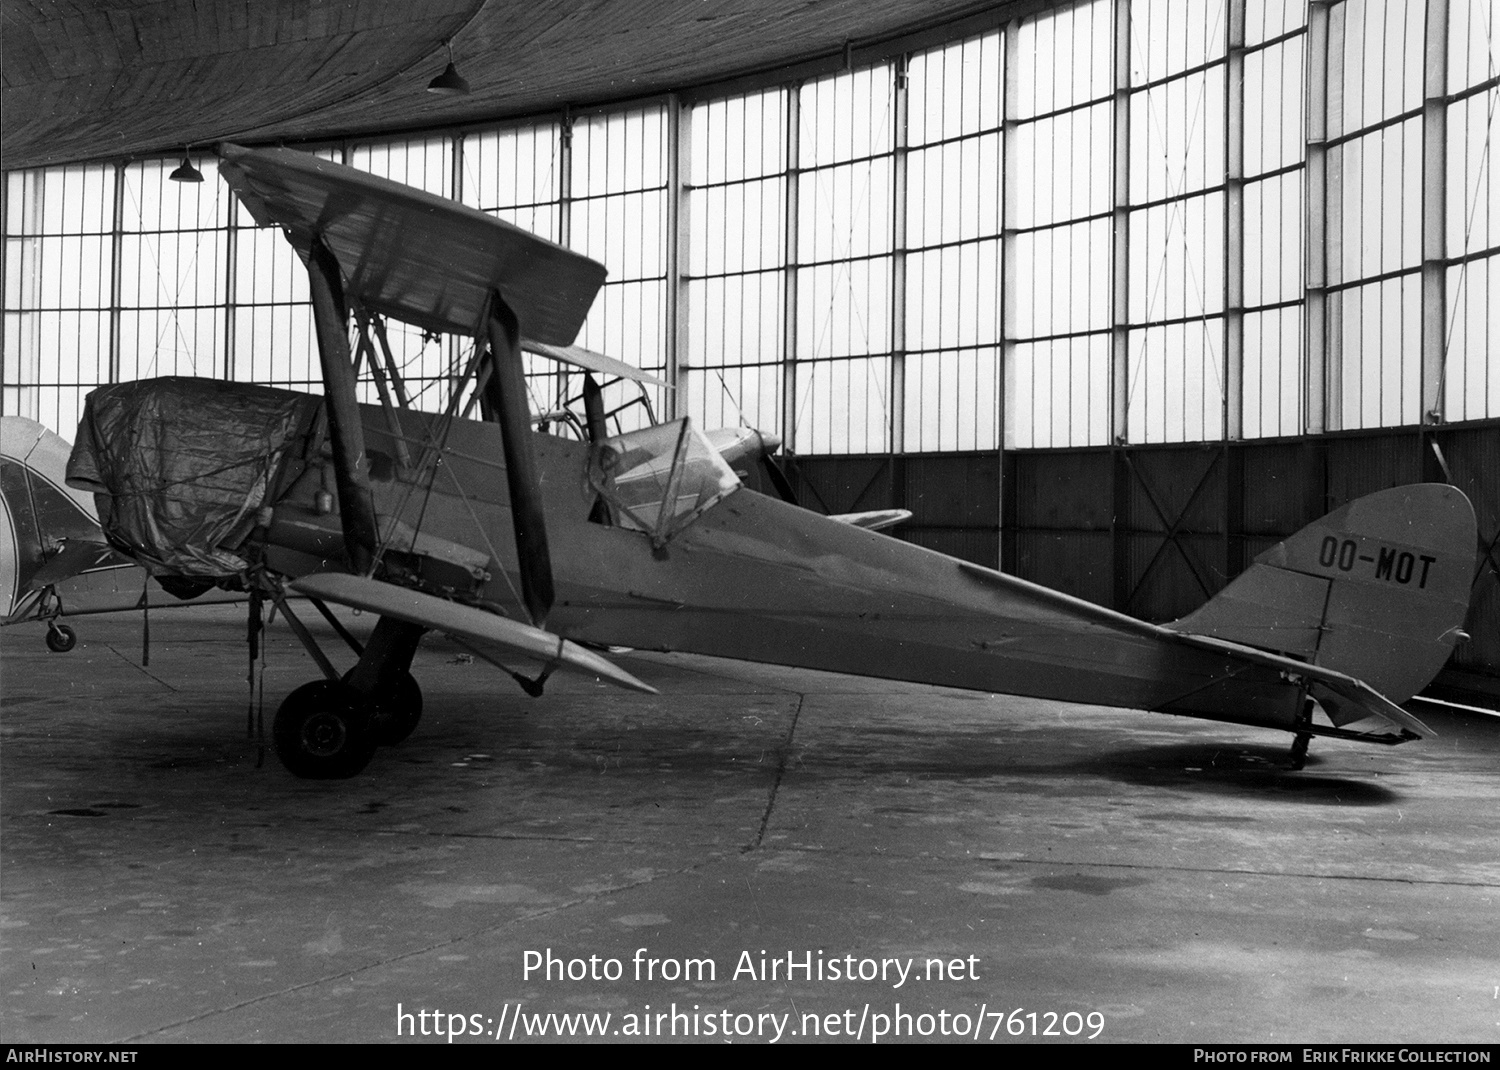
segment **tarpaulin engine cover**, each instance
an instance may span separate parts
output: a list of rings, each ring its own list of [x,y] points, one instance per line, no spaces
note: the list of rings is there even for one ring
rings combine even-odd
[[[109,542],[142,563],[152,575],[221,578],[240,574],[249,565],[236,551],[253,528],[257,510],[265,501],[290,446],[298,446],[322,399],[253,385],[177,376],[100,387],[89,395],[67,470],[68,485],[95,493],[100,523]]]

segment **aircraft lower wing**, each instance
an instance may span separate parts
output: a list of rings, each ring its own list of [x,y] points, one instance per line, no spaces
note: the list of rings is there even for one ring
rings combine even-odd
[[[378,614],[454,635],[484,656],[487,647],[541,661],[548,666],[564,667],[599,677],[624,688],[650,694],[659,692],[599,655],[540,628],[439,597],[376,580],[343,573],[320,573],[306,576],[289,584],[290,589],[302,595]]]

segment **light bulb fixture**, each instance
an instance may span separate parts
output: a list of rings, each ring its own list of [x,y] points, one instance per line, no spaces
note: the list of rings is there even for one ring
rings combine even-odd
[[[204,180],[201,172],[193,166],[189,156],[189,151],[186,147],[180,165],[168,176],[170,181],[185,183],[200,183]]]
[[[459,73],[453,60],[451,41],[447,43],[449,61],[444,71],[430,82],[427,88],[429,92],[449,96],[469,95],[471,90],[469,84]]]

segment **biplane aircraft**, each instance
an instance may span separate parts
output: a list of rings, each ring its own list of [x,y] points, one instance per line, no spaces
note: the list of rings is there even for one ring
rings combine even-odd
[[[1476,543],[1473,509],[1457,488],[1428,484],[1383,491],[1350,503],[1271,549],[1195,614],[1161,627],[747,489],[732,468],[775,445],[745,431],[714,442],[688,418],[611,435],[595,374],[615,370],[571,346],[606,274],[602,265],[465,206],[300,153],[221,146],[219,171],[260,225],[278,225],[307,265],[325,396],[201,379],[159,379],[101,387],[90,396],[68,470],[70,485],[94,492],[109,544],[159,577],[243,589],[278,606],[323,673],[285,698],[274,719],[275,746],[286,767],[301,777],[348,777],[364,768],[378,744],[399,742],[417,724],[423,696],[409,669],[422,635],[436,629],[502,667],[535,696],[555,669],[574,669],[631,690],[652,690],[608,658],[609,646],[692,652],[896,679],[1213,719],[1291,732],[1294,766],[1314,735],[1392,744],[1430,734],[1400,703],[1427,684],[1461,638]],[[461,385],[442,414],[410,408],[381,325],[386,317],[474,341]],[[579,438],[535,431],[522,367],[523,348],[585,367]],[[378,615],[351,671],[340,672],[287,602],[296,593],[326,613],[329,602]],[[355,359],[363,359],[381,403],[359,404]]]

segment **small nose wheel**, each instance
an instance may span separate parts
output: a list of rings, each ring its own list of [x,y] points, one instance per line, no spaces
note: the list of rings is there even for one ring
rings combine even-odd
[[[49,622],[49,627],[45,639],[46,645],[50,651],[58,653],[65,653],[70,651],[76,646],[77,640],[76,632],[69,626]]]

